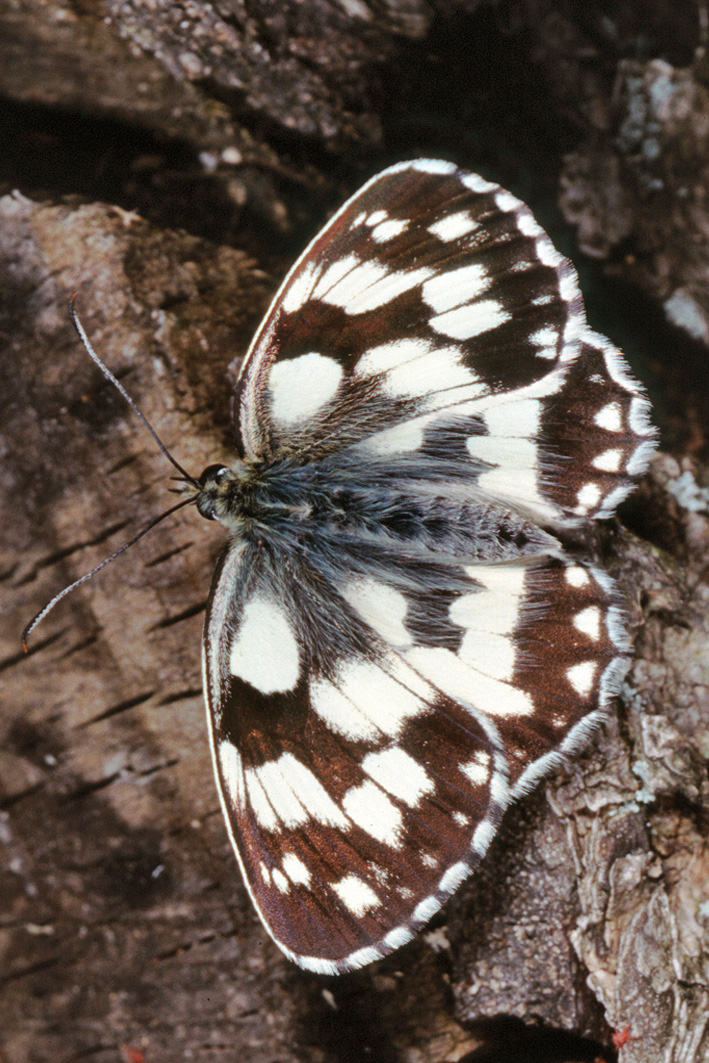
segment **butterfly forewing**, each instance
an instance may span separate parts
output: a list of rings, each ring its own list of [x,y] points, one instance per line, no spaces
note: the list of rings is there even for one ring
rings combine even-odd
[[[367,622],[370,618],[386,631],[392,622],[384,605],[375,617],[361,605],[362,581],[353,581],[346,598],[331,584],[324,599],[322,579],[307,561],[291,561],[293,581],[287,587],[279,578],[266,547],[227,551],[220,563],[208,609],[205,674],[212,715],[215,765],[231,837],[256,907],[276,942],[301,965],[327,974],[361,965],[404,943],[428,920],[484,853],[507,802],[506,764],[495,727],[484,716],[438,690]]]
[[[215,577],[205,632],[205,674],[215,765],[230,833],[250,893],[267,929],[287,955],[309,969],[331,974],[361,966],[403,944],[435,913],[483,855],[507,803],[560,761],[604,714],[625,669],[627,644],[622,611],[612,580],[588,562],[569,559],[555,535],[589,517],[610,516],[644,467],[654,444],[645,399],[616,348],[587,328],[574,273],[521,202],[497,186],[446,163],[425,160],[396,166],[373,179],[340,210],[299,259],[278,293],[244,363],[236,392],[238,448],[256,488],[226,519],[232,535]]]
[[[242,453],[261,458],[294,448],[315,455],[366,439],[366,449],[400,455],[420,446],[421,436],[454,420],[474,459],[489,463],[484,488],[550,521],[576,516],[607,515],[627,491],[628,478],[644,466],[651,433],[643,391],[630,379],[618,350],[587,327],[573,267],[555,249],[524,204],[496,185],[446,163],[423,161],[391,168],[365,186],[338,213],[311,244],[284,282],[249,352],[237,389],[237,435]],[[565,491],[558,490],[559,471],[573,462],[575,478]],[[572,435],[579,413],[583,418],[583,453]],[[574,419],[565,420],[563,408],[573,407]]]

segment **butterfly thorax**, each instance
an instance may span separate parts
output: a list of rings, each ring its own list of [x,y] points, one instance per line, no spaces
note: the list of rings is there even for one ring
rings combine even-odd
[[[201,515],[210,520],[219,520],[231,531],[239,531],[254,525],[266,527],[284,520],[299,521],[308,517],[312,508],[307,499],[312,489],[307,485],[311,477],[299,472],[298,462],[291,460],[261,461],[236,461],[232,466],[214,465],[207,467],[199,479],[195,494],[195,503]]]

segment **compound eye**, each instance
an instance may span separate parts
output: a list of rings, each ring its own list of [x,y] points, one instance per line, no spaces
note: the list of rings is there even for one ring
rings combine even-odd
[[[196,505],[197,509],[201,516],[208,520],[216,520],[216,508],[214,499],[207,496],[200,496],[197,498]]]
[[[200,485],[204,487],[209,483],[218,485],[224,481],[228,475],[230,470],[224,465],[214,464],[207,467],[203,472],[199,478]]]

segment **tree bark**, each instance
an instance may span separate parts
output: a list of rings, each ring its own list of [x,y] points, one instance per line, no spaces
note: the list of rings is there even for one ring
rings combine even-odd
[[[350,0],[153,5],[106,2],[106,6],[0,2],[0,129],[8,149],[0,168],[0,440],[2,447],[0,794],[0,1057],[1,1063],[223,1061],[452,1063],[460,1059],[613,1059],[612,1031],[623,1063],[699,1063],[709,1055],[709,711],[709,475],[705,466],[709,316],[705,58],[695,5],[624,3],[609,16],[598,5]],[[509,813],[480,873],[411,946],[365,971],[333,981],[299,972],[282,957],[258,923],[230,852],[212,779],[201,693],[199,647],[203,608],[221,539],[218,528],[183,510],[65,600],[35,633],[27,657],[20,651],[21,628],[44,603],[169,505],[170,465],[76,342],[65,307],[71,293],[93,342],[182,465],[193,472],[231,455],[230,394],[238,363],[283,273],[339,200],[387,162],[416,155],[450,157],[522,194],[579,268],[594,324],[622,344],[652,390],[664,443],[637,495],[598,535],[598,551],[626,593],[637,653],[613,722],[565,769]],[[589,1038],[562,1042],[558,1030]]]

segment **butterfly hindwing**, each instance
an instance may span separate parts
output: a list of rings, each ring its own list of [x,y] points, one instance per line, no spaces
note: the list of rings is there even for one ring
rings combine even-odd
[[[498,186],[441,162],[422,160],[389,168],[348,201],[305,251],[282,285],[245,360],[236,390],[236,433],[241,460],[226,498],[231,539],[215,574],[205,629],[204,669],[215,767],[232,842],[251,895],[266,928],[286,954],[308,969],[331,974],[361,966],[404,944],[440,907],[484,854],[507,804],[558,763],[606,713],[628,662],[623,612],[612,580],[592,564],[568,557],[558,537],[570,526],[611,515],[645,466],[654,444],[647,401],[614,346],[588,329],[573,268],[552,246],[526,206]]]

